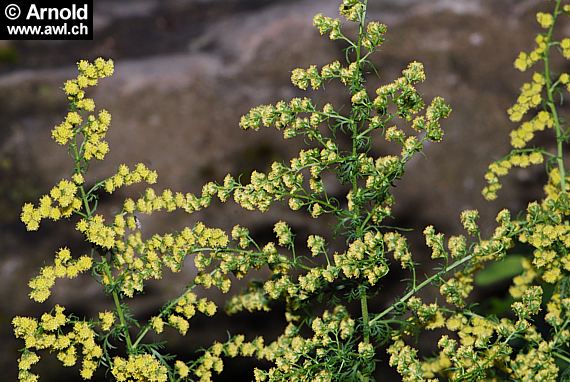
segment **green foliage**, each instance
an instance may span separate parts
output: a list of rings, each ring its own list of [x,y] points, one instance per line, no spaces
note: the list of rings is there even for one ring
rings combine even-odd
[[[537,15],[544,32],[539,34],[535,51],[518,57],[516,67],[524,70],[542,64],[508,114],[517,123],[528,113],[532,118],[511,134],[514,151],[490,167],[485,195],[492,199],[500,188],[499,179],[512,167],[546,162],[549,178],[543,200],[532,203],[514,219],[506,209],[498,213],[496,231],[484,238],[477,224],[478,211],[464,211],[460,217],[467,234],[447,238],[430,225],[424,231],[426,244],[439,268],[429,277],[418,279],[406,236],[398,228],[387,228],[395,200],[391,190],[405,172],[407,163],[429,142],[440,142],[444,134],[440,124],[452,111],[440,96],[426,103],[415,86],[426,80],[423,65],[412,61],[393,82],[378,86],[369,79],[376,71],[369,59],[383,42],[387,26],[366,19],[367,1],[344,0],[339,8],[343,21],[317,14],[313,22],[320,33],[346,44],[346,62],[337,61],[319,68],[294,69],[291,82],[301,90],[320,90],[329,80],[344,84],[351,103],[349,110],[328,103],[321,105],[306,97],[255,107],[239,121],[246,131],[269,127],[281,130],[285,139],[302,137],[305,147],[289,162],[272,162],[267,172],[253,171],[249,177],[227,175],[222,183],[208,182],[199,195],[152,188],[158,175],[141,164],[129,167],[123,164],[108,179],[90,179],[90,162],[104,159],[110,148],[104,139],[112,118],[106,110],[95,113],[95,102],[86,97],[86,89],[114,72],[112,61],[78,62],[79,76],[64,85],[70,108],[67,118],[52,131],[55,142],[67,148],[73,160],[73,171],[35,204],[25,203],[21,218],[29,230],[38,230],[44,218],[74,224],[92,250],[76,257],[66,247],[57,250],[53,264],[45,266],[30,282],[32,300],[46,302],[57,279],[73,278],[87,271],[98,281],[113,307],[92,319],[66,315],[63,307],[57,305],[39,318],[16,317],[13,321],[15,335],[26,343],[19,361],[20,381],[36,381],[39,377],[30,371],[42,351],[55,352],[64,366],[80,365],[80,377],[90,380],[97,369],[106,369],[108,377],[118,381],[209,381],[223,369],[226,358],[253,357],[265,361],[271,366],[254,370],[255,381],[373,381],[377,363],[387,361],[407,381],[469,381],[490,380],[555,381],[568,369],[570,240],[569,208],[563,151],[567,138],[554,98],[570,81],[565,72],[554,81],[550,57],[555,49],[570,57],[570,39],[553,39],[558,19],[569,12],[570,8],[555,0],[553,13]],[[191,214],[206,208],[216,199],[222,202],[232,199],[244,209],[265,212],[277,202],[318,219],[326,214],[337,220],[328,238],[310,235],[302,247],[290,226],[281,220],[274,225],[275,241],[259,243],[239,224],[228,233],[200,222],[172,233],[143,237],[136,215],[180,210]],[[230,294],[225,309],[228,314],[271,310],[276,306],[285,306],[286,329],[272,342],[233,333],[225,343],[214,342],[195,359],[180,359],[149,339],[149,331],[159,335],[169,326],[183,335],[191,334],[189,321],[197,314],[213,316],[219,307],[201,295],[211,287]],[[144,292],[146,282],[180,270],[190,260],[199,272],[178,297],[165,303],[148,322],[138,322],[130,313],[130,302]],[[470,297],[476,285],[512,278],[513,305],[499,316],[474,313]],[[369,305],[370,297],[378,292],[385,276],[396,266],[410,273],[406,292],[383,311]],[[142,182],[150,186],[137,199],[127,198],[118,212],[108,218],[97,212],[101,195]],[[438,329],[438,352],[422,356],[415,347],[419,333]],[[526,148],[536,133],[548,129],[555,129],[556,154],[540,147]],[[264,268],[270,276],[254,282],[243,292],[232,290],[232,281]],[[372,141],[381,138],[400,149],[398,155],[371,157]],[[436,286],[442,298],[426,304],[418,297],[423,289]],[[335,234],[343,239],[347,247],[334,253],[328,244]],[[515,245],[530,247],[530,255],[523,258],[510,254]],[[337,182],[345,191],[345,197],[332,196],[329,191]],[[360,304],[360,314],[350,317],[350,303]],[[546,283],[553,293],[542,293]],[[548,326],[538,328],[542,319]]]
[[[489,286],[498,283],[498,282],[510,280],[514,277],[522,273],[523,269],[522,262],[525,257],[518,255],[508,255],[502,260],[491,264],[476,275],[475,280],[476,285],[481,286]]]

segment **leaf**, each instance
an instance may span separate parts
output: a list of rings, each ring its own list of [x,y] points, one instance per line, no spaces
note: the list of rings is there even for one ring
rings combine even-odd
[[[522,261],[525,257],[521,255],[508,255],[501,261],[493,263],[483,270],[478,273],[475,278],[475,283],[479,286],[489,286],[494,284],[511,278],[523,272]]]

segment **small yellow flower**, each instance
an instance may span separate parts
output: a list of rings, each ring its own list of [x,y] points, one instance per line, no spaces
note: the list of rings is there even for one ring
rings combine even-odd
[[[115,321],[115,316],[112,312],[107,311],[99,313],[99,317],[101,329],[104,331],[109,331],[113,325]]]
[[[175,366],[177,374],[182,378],[186,378],[189,374],[189,367],[183,362],[179,360],[178,359],[175,363]]]
[[[554,18],[551,14],[539,12],[536,17],[538,22],[542,28],[547,29],[551,27],[554,23]]]

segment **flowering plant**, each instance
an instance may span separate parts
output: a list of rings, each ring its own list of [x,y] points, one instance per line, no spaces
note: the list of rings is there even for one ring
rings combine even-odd
[[[239,123],[244,130],[274,127],[287,139],[302,137],[306,146],[289,162],[273,162],[267,172],[254,171],[247,178],[227,175],[222,182],[207,182],[200,195],[153,189],[158,174],[142,164],[120,166],[115,174],[100,180],[90,179],[90,163],[104,159],[110,148],[104,138],[112,119],[105,109],[97,113],[94,101],[86,96],[86,90],[114,72],[113,61],[78,62],[79,76],[63,85],[71,107],[64,121],[51,132],[55,142],[68,150],[74,163],[69,179],[63,179],[35,204],[24,204],[21,217],[29,231],[38,230],[43,219],[71,222],[91,249],[78,257],[65,246],[57,251],[52,264],[43,267],[29,283],[31,300],[46,302],[57,279],[72,278],[89,271],[114,306],[92,318],[77,317],[58,304],[39,318],[16,317],[13,321],[15,335],[25,342],[19,361],[19,381],[31,382],[40,378],[31,371],[41,351],[55,352],[64,366],[78,365],[82,379],[92,379],[97,369],[108,370],[107,376],[117,381],[209,381],[224,368],[224,358],[254,357],[271,365],[253,370],[255,381],[373,381],[377,363],[385,356],[405,381],[558,380],[568,369],[570,240],[568,186],[562,149],[567,139],[555,98],[570,82],[568,73],[554,78],[550,55],[557,49],[570,58],[570,39],[553,39],[558,18],[570,13],[570,6],[555,0],[553,13],[538,13],[538,23],[546,30],[537,36],[535,51],[521,54],[514,65],[521,71],[542,64],[508,114],[517,123],[530,113],[532,118],[511,133],[513,152],[490,166],[484,196],[493,200],[500,187],[499,179],[512,168],[545,163],[549,177],[544,200],[534,202],[514,218],[506,209],[497,214],[497,228],[488,239],[479,232],[477,211],[464,211],[460,217],[467,234],[446,238],[429,225],[424,232],[427,246],[440,266],[432,275],[420,280],[405,234],[389,225],[395,200],[391,188],[405,174],[406,164],[421,151],[425,142],[440,142],[444,134],[440,124],[452,111],[440,96],[427,103],[415,87],[426,79],[422,63],[411,62],[398,78],[371,91],[368,75],[376,70],[369,59],[383,42],[387,26],[366,19],[366,0],[342,0],[339,13],[348,23],[318,14],[313,21],[320,34],[346,44],[346,62],[336,61],[319,68],[294,69],[291,82],[301,90],[320,90],[328,81],[340,81],[350,96],[350,111],[329,103],[321,105],[306,97],[253,108]],[[226,232],[199,222],[174,233],[143,235],[136,215],[181,210],[191,215],[208,207],[216,199],[222,202],[232,199],[244,209],[265,212],[275,203],[286,203],[292,211],[305,212],[314,219],[333,218],[329,237],[296,232],[281,220],[274,225],[275,242],[259,242],[241,224]],[[160,343],[152,343],[147,333],[161,334],[167,326],[186,336],[195,314],[214,316],[219,307],[200,292],[212,288],[231,294],[223,308],[230,314],[268,310],[284,305],[287,326],[273,342],[232,333],[226,342],[214,342],[191,360],[167,354]],[[512,310],[499,317],[478,312],[470,301],[476,273],[508,256],[515,244],[533,249],[523,263],[524,271],[512,279]],[[192,261],[198,272],[179,296],[165,303],[147,322],[138,322],[130,312],[129,303],[144,291],[147,282],[181,270],[186,261]],[[411,273],[406,292],[383,310],[369,304],[394,265]],[[127,198],[112,216],[103,216],[98,209],[101,196],[138,183],[149,184],[140,198]],[[439,337],[437,354],[425,357],[414,348],[414,340],[420,333],[435,330]],[[238,293],[232,292],[232,282],[262,268],[269,276]],[[536,133],[546,129],[555,130],[556,153],[545,147],[527,147]],[[397,154],[372,157],[373,141],[381,138],[397,148]],[[425,303],[420,297],[422,289],[437,285],[445,303]],[[334,252],[331,240],[342,239],[345,248]],[[339,187],[345,192],[342,197],[329,191]],[[538,328],[539,318],[549,326]]]

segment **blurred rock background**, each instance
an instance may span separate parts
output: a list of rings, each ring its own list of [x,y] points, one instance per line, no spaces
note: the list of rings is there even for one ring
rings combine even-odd
[[[70,157],[50,140],[50,131],[66,112],[66,100],[60,88],[64,80],[75,76],[74,63],[81,58],[112,57],[118,63],[115,78],[103,81],[93,95],[99,107],[106,107],[114,115],[110,136],[111,152],[106,162],[92,167],[93,179],[113,174],[119,163],[143,162],[159,172],[160,186],[182,191],[198,192],[207,180],[221,180],[225,174],[264,170],[271,160],[288,159],[297,152],[299,141],[282,141],[279,131],[244,132],[238,128],[239,117],[254,106],[300,95],[290,84],[289,73],[292,68],[327,63],[342,56],[342,46],[320,37],[310,22],[316,12],[335,15],[338,0],[95,0],[95,37],[93,41],[8,41],[0,42],[0,263],[0,367],[4,381],[16,380],[17,343],[11,336],[10,319],[15,315],[36,315],[58,302],[77,314],[91,315],[111,306],[93,282],[83,279],[57,284],[54,295],[43,307],[27,300],[27,281],[64,244],[81,251],[80,238],[61,224],[45,224],[38,233],[27,233],[19,220],[20,206],[46,192],[60,178],[69,175]],[[449,234],[459,231],[458,216],[462,209],[479,208],[483,221],[490,222],[498,209],[505,207],[516,211],[540,195],[541,169],[521,170],[508,179],[498,202],[486,203],[480,195],[487,164],[507,152],[510,125],[505,110],[511,105],[525,76],[512,69],[512,62],[520,50],[528,47],[536,30],[534,14],[544,2],[536,0],[370,0],[370,17],[388,24],[389,34],[381,52],[374,57],[382,77],[368,79],[372,86],[393,80],[407,63],[415,59],[425,63],[428,79],[422,89],[427,99],[440,94],[453,106],[454,114],[444,125],[447,132],[444,143],[426,147],[425,156],[412,161],[405,179],[397,184],[397,224],[416,229],[409,235],[417,241],[416,257],[428,256],[421,242],[421,232],[428,223]],[[215,207],[198,215],[161,216],[141,222],[148,232],[161,231],[203,220],[209,225],[227,228],[238,222],[251,228],[258,236],[268,235],[274,222],[290,212],[279,207],[266,214],[245,213],[232,205]],[[169,296],[174,296],[193,273],[190,264],[187,270],[166,282],[153,284],[146,295],[135,305],[135,314],[146,317]],[[224,338],[226,329],[211,332],[212,323],[195,319],[190,328],[200,335],[181,340],[172,335],[175,350],[189,353],[207,338]],[[49,361],[42,369],[42,381],[80,380],[75,371],[52,369]],[[294,214],[289,220],[297,231],[322,231],[324,226]],[[396,282],[405,275],[396,274],[382,292],[386,303],[400,290]],[[252,326],[252,319],[245,316],[223,321],[238,331]],[[264,327],[257,322],[258,329],[268,333],[282,325],[281,318],[269,319],[261,315]],[[249,380],[242,368],[230,368],[223,373],[227,381]],[[346,96],[338,86],[327,87],[327,100],[346,101]],[[128,190],[106,201],[112,206],[129,194]],[[384,147],[378,145],[375,154],[380,155]]]

